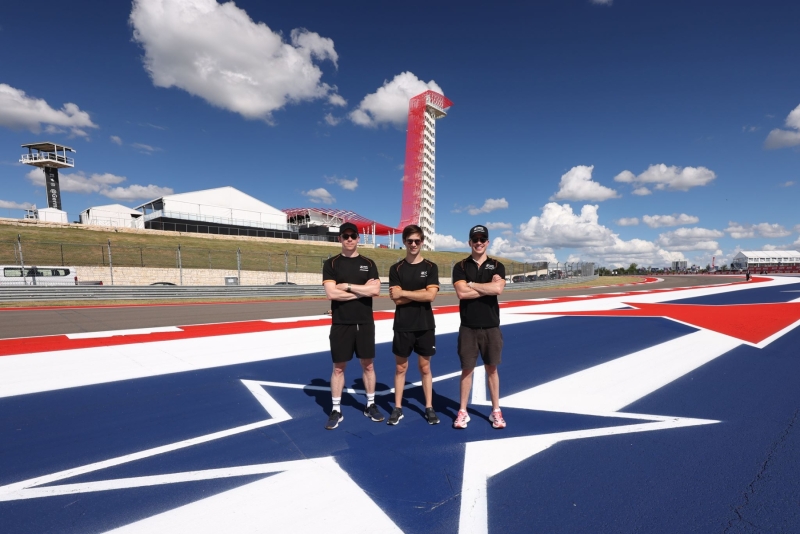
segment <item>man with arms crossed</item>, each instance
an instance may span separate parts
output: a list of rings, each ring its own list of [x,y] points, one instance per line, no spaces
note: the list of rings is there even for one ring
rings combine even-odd
[[[429,424],[438,424],[439,420],[432,406],[432,377],[430,367],[430,359],[435,353],[435,324],[431,304],[439,290],[438,269],[437,265],[423,258],[420,254],[425,237],[422,229],[416,225],[409,225],[404,228],[402,236],[407,250],[406,258],[391,266],[389,276],[390,296],[397,306],[393,325],[394,333],[392,349],[396,359],[395,390],[395,407],[386,423],[396,426],[404,416],[401,407],[409,356],[412,351],[418,353],[418,361],[425,401],[425,417]]]
[[[341,398],[345,380],[344,375],[345,368],[355,353],[361,364],[363,372],[363,381],[368,401],[363,414],[377,423],[385,419],[374,403],[376,380],[373,364],[375,353],[375,329],[372,306],[372,297],[379,295],[380,283],[377,268],[372,260],[360,255],[357,250],[359,236],[357,228],[353,223],[343,223],[339,229],[339,238],[342,248],[341,254],[328,259],[323,266],[323,284],[332,309],[332,324],[329,338],[333,363],[333,370],[331,378],[332,409],[325,429],[334,430],[343,419],[341,408]]]
[[[476,365],[479,352],[484,364],[493,410],[489,418],[495,430],[507,427],[499,406],[499,378],[497,367],[501,362],[503,340],[499,325],[499,306],[497,296],[502,293],[505,285],[505,269],[503,264],[487,256],[486,251],[489,245],[488,229],[484,226],[479,225],[472,228],[469,233],[469,243],[472,250],[471,255],[454,265],[452,279],[460,304],[461,325],[459,329],[458,348],[462,371],[460,382],[460,408],[453,426],[458,429],[465,429],[470,419],[466,410],[473,379],[473,372]]]

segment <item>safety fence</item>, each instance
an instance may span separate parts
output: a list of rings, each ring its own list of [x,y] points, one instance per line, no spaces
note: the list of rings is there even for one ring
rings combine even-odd
[[[195,270],[212,271],[237,276],[236,285],[244,284],[241,273],[281,273],[287,282],[291,274],[310,273],[321,274],[323,263],[337,253],[335,248],[327,255],[266,252],[236,249],[219,249],[178,246],[170,247],[120,245],[111,242],[92,244],[27,241],[19,240],[0,242],[0,265],[33,266],[99,267],[108,269],[108,282],[114,285],[143,285],[124,277],[114,276],[115,268],[176,269],[175,284],[184,285],[184,271]],[[595,264],[582,262],[562,263],[504,261],[508,280],[531,282],[592,276],[595,272]],[[387,277],[390,266],[404,257],[404,250],[394,250],[396,257],[379,259],[372,256],[382,277]],[[440,278],[449,279],[456,260],[437,262]],[[194,285],[223,285],[223,276],[206,276],[210,281],[195,281]],[[252,278],[252,285],[270,283],[271,278]],[[371,257],[369,250],[364,253]]]

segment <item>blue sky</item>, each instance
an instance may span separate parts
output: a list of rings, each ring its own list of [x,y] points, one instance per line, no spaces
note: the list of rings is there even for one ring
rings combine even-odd
[[[800,46],[797,39],[800,3],[793,1],[559,0],[507,3],[464,2],[401,6],[375,2],[263,2],[247,0],[222,5],[212,0],[151,0],[65,3],[43,0],[34,12],[22,3],[3,3],[0,19],[0,215],[20,217],[23,204],[45,205],[44,189],[18,161],[20,144],[40,140],[60,141],[77,149],[75,171],[62,173],[62,199],[72,221],[88,206],[118,202],[132,207],[164,193],[232,185],[278,208],[318,205],[349,209],[387,224],[398,224],[405,143],[404,118],[408,95],[437,87],[455,103],[448,116],[437,124],[437,249],[463,249],[468,228],[479,223],[492,225],[492,253],[527,260],[596,261],[604,265],[665,265],[672,259],[723,264],[740,249],[800,249]]]

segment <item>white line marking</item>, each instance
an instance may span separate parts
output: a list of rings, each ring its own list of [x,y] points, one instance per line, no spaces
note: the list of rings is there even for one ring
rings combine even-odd
[[[105,338],[117,336],[122,336],[170,332],[182,332],[183,330],[175,326],[168,326],[164,327],[157,327],[133,329],[105,331],[65,334],[66,337],[70,339],[82,339]]]

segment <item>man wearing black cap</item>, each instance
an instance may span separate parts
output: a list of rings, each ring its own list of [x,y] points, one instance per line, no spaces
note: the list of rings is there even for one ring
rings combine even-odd
[[[497,367],[501,362],[503,340],[500,328],[498,295],[502,293],[505,286],[505,269],[503,264],[487,256],[486,251],[489,245],[489,234],[486,226],[478,225],[470,229],[469,242],[472,250],[471,255],[457,263],[453,269],[452,281],[460,301],[460,311],[461,325],[459,329],[458,350],[462,371],[460,385],[460,408],[453,426],[458,429],[465,429],[470,419],[466,410],[473,379],[473,372],[480,354],[485,369],[493,410],[489,418],[495,430],[505,428],[506,424],[499,406],[499,378]]]
[[[339,238],[342,248],[341,254],[328,259],[323,263],[323,284],[328,299],[332,301],[332,324],[329,338],[333,363],[333,370],[331,378],[331,390],[333,406],[325,428],[330,430],[335,429],[343,419],[341,408],[341,398],[345,380],[343,372],[355,353],[362,366],[363,379],[367,400],[364,415],[377,422],[383,421],[384,417],[374,403],[376,379],[373,364],[375,353],[375,329],[372,306],[372,297],[377,296],[380,290],[379,274],[373,261],[357,252],[359,236],[357,228],[353,223],[343,223],[339,229]]]

